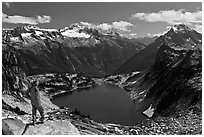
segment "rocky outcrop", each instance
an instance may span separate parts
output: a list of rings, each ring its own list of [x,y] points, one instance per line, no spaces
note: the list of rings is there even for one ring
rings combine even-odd
[[[2,86],[3,94],[10,94],[22,96],[22,91],[26,83],[23,83],[27,80],[25,80],[25,76],[26,76],[24,71],[19,65],[19,57],[17,52],[15,48],[9,45],[8,46],[3,48],[2,57]]]
[[[3,119],[2,122],[2,131],[3,135],[21,135],[23,132],[26,126],[26,124],[25,124],[21,121],[17,119],[7,118],[5,119]]]
[[[78,74],[63,73],[59,74],[49,73],[51,74],[40,75],[36,75],[30,76],[27,78],[31,81],[36,80],[40,81],[39,88],[39,89],[43,91],[48,95],[52,97],[54,97],[58,95],[66,94],[70,94],[75,91],[78,90],[85,89],[93,87],[97,85],[93,79],[94,78],[88,77],[86,77],[82,75]]]
[[[4,135],[80,135],[79,131],[77,130],[75,126],[73,126],[68,120],[64,120],[46,121],[45,123],[41,124],[36,124],[34,127],[33,125],[28,123],[26,124],[21,121],[21,120],[14,118],[6,118],[2,120],[2,127],[3,127],[2,131]]]
[[[168,115],[177,111],[188,108],[191,105],[200,101],[202,94],[201,76],[202,68],[202,54],[201,50],[197,49],[191,50],[186,50],[177,47],[173,44],[174,45],[164,45],[160,48],[161,52],[158,52],[157,59],[153,68],[146,77],[146,79],[151,79],[156,81],[155,83],[147,93],[144,101],[151,99],[156,112],[163,115]]]
[[[38,124],[35,126],[29,126],[25,132],[24,135],[80,135],[79,131],[68,121],[66,120],[57,120],[59,121],[55,120],[57,121],[47,121],[43,124]]]

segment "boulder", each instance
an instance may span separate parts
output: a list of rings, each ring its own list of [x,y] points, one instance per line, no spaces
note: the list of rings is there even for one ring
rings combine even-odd
[[[5,135],[21,135],[23,132],[26,126],[26,124],[25,124],[20,120],[12,118],[6,118],[2,120],[2,134]]]
[[[60,120],[56,121],[47,121],[43,124],[37,124],[34,126],[32,125],[28,126],[27,130],[25,131],[24,135],[80,135],[80,134],[76,127],[69,122],[70,121],[64,120]]]

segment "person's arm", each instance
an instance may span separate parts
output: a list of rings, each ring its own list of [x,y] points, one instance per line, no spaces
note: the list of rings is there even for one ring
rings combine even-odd
[[[25,97],[29,99],[30,99],[30,89],[32,88],[28,88],[25,92]]]
[[[37,85],[35,88],[35,89],[38,95],[39,94],[40,96],[40,91]]]

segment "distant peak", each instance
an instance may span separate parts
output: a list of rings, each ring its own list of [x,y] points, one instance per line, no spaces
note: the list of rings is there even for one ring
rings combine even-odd
[[[65,27],[59,30],[62,32],[63,32],[67,30],[79,30],[77,31],[87,28],[87,26],[83,24],[79,23],[75,23],[71,24],[69,27]]]
[[[24,28],[33,29],[40,29],[38,26],[34,25],[27,25],[25,26],[24,27]]]
[[[36,30],[37,29],[41,29],[37,26],[33,25],[21,25],[23,26],[18,26],[15,28],[13,29],[18,29],[19,31],[19,29],[23,30],[27,30],[27,31],[32,29]]]
[[[66,33],[67,36],[71,36],[68,34],[73,33],[71,34],[76,33],[73,35],[77,35],[76,34],[81,36],[83,33],[83,37],[85,35],[87,35],[88,38],[88,34],[90,36],[108,35],[113,36],[119,37],[117,36],[122,36],[122,34],[120,34],[117,32],[115,32],[111,30],[103,30],[99,28],[92,26],[91,26],[88,24],[83,23],[79,22],[81,23],[74,23],[69,26],[70,27],[65,27],[61,29],[60,28],[60,32],[64,34]]]
[[[193,30],[186,25],[182,24],[176,24],[178,25],[174,25],[173,28],[174,31],[176,32],[180,31],[179,32],[191,31]]]
[[[71,24],[69,28],[71,28],[74,29],[72,28],[84,29],[86,26],[82,24],[78,23],[75,23]]]

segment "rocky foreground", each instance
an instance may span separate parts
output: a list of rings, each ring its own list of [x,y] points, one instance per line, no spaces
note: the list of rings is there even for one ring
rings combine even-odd
[[[37,79],[42,81],[41,87],[41,94],[43,107],[45,108],[46,118],[44,124],[37,123],[35,126],[31,125],[31,106],[30,101],[22,96],[17,95],[13,94],[3,94],[2,97],[3,100],[2,105],[2,120],[3,134],[26,135],[31,135],[35,134],[44,135],[57,135],[61,134],[63,135],[67,134],[82,135],[136,135],[157,135],[188,134],[192,135],[195,134],[202,134],[202,110],[201,101],[193,105],[186,110],[184,110],[167,117],[156,116],[149,118],[145,121],[141,122],[134,126],[126,126],[108,123],[104,124],[93,121],[89,116],[83,114],[77,110],[72,110],[63,106],[59,108],[50,101],[51,97],[56,95],[52,93],[57,89],[60,89],[57,94],[61,94],[67,87],[72,87],[67,91],[73,92],[79,88],[84,88],[101,84],[104,82],[107,83],[118,85],[122,87],[123,83],[131,76],[127,75],[109,77],[102,79],[91,79],[83,77],[84,76],[66,74],[68,75],[56,75],[50,74],[46,76],[38,75],[30,77],[29,79]],[[71,83],[64,83],[65,78],[69,79]],[[134,73],[130,75],[132,76],[139,73]],[[46,85],[43,83],[49,83]],[[38,114],[38,118],[40,117]]]

